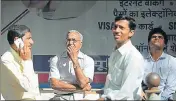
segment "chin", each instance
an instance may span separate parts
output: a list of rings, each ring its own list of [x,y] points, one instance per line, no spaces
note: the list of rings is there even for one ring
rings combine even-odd
[[[116,39],[114,40],[118,43],[120,43],[122,42],[118,39]]]

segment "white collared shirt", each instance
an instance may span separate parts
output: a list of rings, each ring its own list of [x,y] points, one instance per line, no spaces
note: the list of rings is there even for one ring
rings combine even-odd
[[[144,71],[143,70],[143,66],[144,60],[141,54],[132,44],[130,40],[129,41],[118,49],[113,52],[112,53],[109,60],[109,66],[108,74],[106,78],[106,81],[104,89],[104,94],[102,95],[103,99],[105,97],[112,99],[110,100],[136,100],[139,96],[141,92],[141,84],[143,76]]]
[[[72,61],[68,59],[70,58],[68,57],[66,52],[64,52],[61,56],[57,57],[59,56],[54,56],[54,57],[50,59],[50,70],[49,79],[51,78],[55,78],[59,80],[65,81],[65,82],[73,84],[78,84],[74,70]],[[81,69],[82,67],[83,72],[86,77],[90,78],[91,81],[93,81],[94,71],[94,60],[90,57],[80,51],[79,50],[78,57],[78,61],[80,65]]]
[[[4,53],[1,57],[1,80],[1,90],[2,96],[3,96],[5,100],[14,100],[31,99],[35,99],[33,100],[39,99],[39,94],[38,78],[36,74],[34,73],[33,64],[32,60],[23,61],[15,51],[11,48],[11,50]]]

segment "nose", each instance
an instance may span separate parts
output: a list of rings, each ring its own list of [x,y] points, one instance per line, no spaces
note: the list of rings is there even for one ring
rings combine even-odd
[[[112,30],[114,34],[116,34],[120,32],[120,28],[118,27],[117,27]]]
[[[34,43],[33,39],[32,38],[30,42],[32,46]]]

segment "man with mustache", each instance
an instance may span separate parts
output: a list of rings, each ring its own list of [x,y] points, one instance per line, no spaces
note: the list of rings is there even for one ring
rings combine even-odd
[[[1,56],[1,81],[1,93],[5,100],[36,100],[40,99],[40,96],[38,84],[38,78],[36,74],[34,72],[32,59],[31,50],[32,46],[34,43],[34,41],[32,39],[32,35],[30,30],[27,26],[23,25],[13,25],[9,30],[7,34],[7,38],[8,42],[10,45],[10,49]]]
[[[108,67],[109,68],[107,78],[106,76],[106,81],[104,89],[104,94],[101,96],[103,97],[97,100],[137,100],[141,97],[139,95],[141,94],[142,88],[141,90],[141,85],[143,74],[143,57],[139,51],[133,46],[131,42],[131,38],[134,34],[134,33],[136,26],[135,21],[133,18],[125,16],[119,16],[115,18],[114,27],[112,30],[113,34],[116,44],[115,49],[110,56]]]
[[[51,58],[50,65],[50,76],[49,78],[51,83],[51,87],[55,90],[64,91],[74,91],[78,89],[81,89],[85,91],[90,91],[91,89],[91,85],[89,84],[93,81],[94,71],[94,60],[90,57],[80,51],[80,50],[82,46],[83,37],[81,33],[75,30],[70,30],[67,34],[66,40],[66,44],[67,50],[60,56],[53,56],[55,57]],[[74,100],[69,96],[65,96],[63,97],[55,97],[52,99],[63,100],[61,99]]]
[[[145,69],[144,76],[143,80],[145,84],[147,84],[146,83],[145,79],[148,74],[152,72],[156,73],[160,76],[161,80],[160,83],[159,88],[161,92],[161,100],[173,100],[172,94],[175,93],[176,89],[176,67],[175,62],[176,64],[176,59],[172,56],[168,54],[163,51],[165,46],[166,46],[168,41],[166,33],[159,27],[157,28],[155,28],[149,32],[148,38],[149,48],[149,54],[145,59],[145,65],[144,63]]]

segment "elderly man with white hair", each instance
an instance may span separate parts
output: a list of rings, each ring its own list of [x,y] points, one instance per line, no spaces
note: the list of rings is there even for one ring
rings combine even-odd
[[[55,56],[50,59],[50,73],[49,78],[51,86],[54,90],[63,91],[74,91],[78,89],[85,90],[83,91],[87,91],[91,90],[91,85],[89,84],[93,81],[94,71],[94,60],[90,57],[80,51],[80,50],[82,46],[83,37],[81,33],[75,30],[71,30],[67,33],[66,42],[66,46],[67,48],[65,52],[59,56]],[[54,99],[61,100],[62,98],[64,99],[66,98],[57,97],[52,98]],[[71,100],[69,96],[69,99],[68,97],[65,99],[70,100]]]

